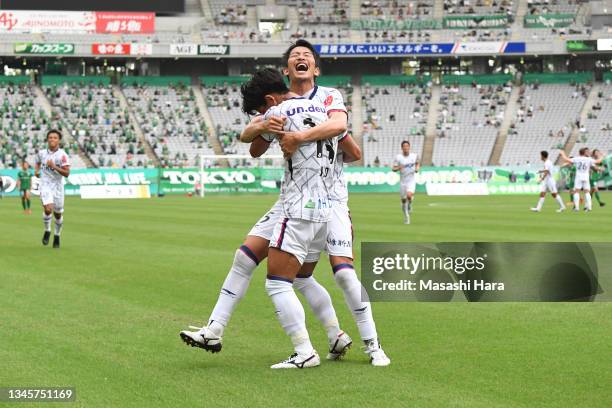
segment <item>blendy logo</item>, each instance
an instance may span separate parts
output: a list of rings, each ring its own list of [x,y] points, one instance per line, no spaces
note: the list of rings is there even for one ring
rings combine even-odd
[[[211,45],[203,44],[199,46],[199,54],[202,55],[228,55],[230,52],[230,46],[228,45]]]

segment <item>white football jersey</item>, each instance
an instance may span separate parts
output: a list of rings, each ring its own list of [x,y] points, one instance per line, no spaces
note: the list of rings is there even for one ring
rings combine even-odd
[[[552,176],[554,168],[552,161],[549,159],[547,159],[544,163],[544,171],[545,169],[548,173],[543,177],[543,180],[548,180],[546,179],[552,178]]]
[[[405,182],[414,175],[416,168],[416,164],[418,160],[418,157],[416,153],[410,153],[406,156],[402,154],[397,155],[395,160],[393,164],[396,166],[401,166],[400,171],[400,178],[401,182]]]
[[[327,115],[336,112],[344,112],[348,114],[342,95],[337,89],[326,87],[316,85],[313,89],[309,91],[302,96],[311,100],[320,102],[325,107]],[[332,199],[343,203],[348,203],[348,190],[346,180],[344,176],[344,165],[342,151],[339,149],[334,166],[334,184],[331,193]],[[342,139],[343,136],[338,139]]]
[[[70,166],[70,162],[69,157],[63,149],[60,148],[54,152],[44,149],[39,151],[36,156],[36,163],[40,165],[40,169],[41,187],[47,186],[52,187],[52,186],[57,187],[63,185],[63,177],[61,174],[47,166],[47,161],[52,160],[57,167],[61,167]]]
[[[334,200],[344,204],[348,203],[348,188],[346,179],[344,173],[344,169],[343,154],[342,150],[339,148],[336,156],[336,160],[334,164],[334,182],[331,196],[333,201]],[[339,141],[343,139],[340,137]]]
[[[571,162],[575,165],[576,169],[576,178],[585,179],[589,180],[589,177],[591,166],[593,166],[595,161],[593,158],[589,157],[581,156],[571,158]]]
[[[294,154],[286,161],[280,196],[285,217],[301,219],[316,222],[327,222],[331,214],[331,192],[334,182],[334,164],[336,156],[338,137],[329,139],[301,144]],[[327,120],[327,112],[323,105],[315,101],[300,97],[288,99],[279,105],[270,108],[264,115],[265,119],[275,116],[286,116],[284,130],[288,132],[302,131],[322,123]]]

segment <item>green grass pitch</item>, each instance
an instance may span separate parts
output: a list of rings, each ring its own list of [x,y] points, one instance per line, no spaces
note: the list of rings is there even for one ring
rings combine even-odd
[[[387,368],[371,368],[357,341],[342,362],[325,362],[316,369],[277,372],[267,368],[290,354],[291,346],[279,325],[264,289],[265,264],[259,267],[248,292],[227,329],[222,353],[214,355],[183,345],[177,333],[189,324],[203,324],[212,308],[235,251],[254,222],[272,205],[276,196],[231,195],[204,198],[166,197],[161,199],[89,201],[67,198],[62,247],[59,251],[41,245],[42,226],[39,203],[34,199],[34,215],[22,215],[18,199],[0,200],[0,386],[75,386],[78,400],[67,407],[343,406],[526,407],[611,407],[612,396],[612,303],[486,303],[377,303],[372,306],[381,340],[393,363]],[[538,197],[417,197],[412,225],[403,225],[397,194],[353,194],[350,201],[358,250],[360,241],[609,241],[612,237],[612,207],[597,208],[591,213],[555,213],[556,204],[549,197],[540,215],[529,212]],[[325,261],[317,268],[316,277],[329,289],[343,328],[357,340],[359,335]],[[327,347],[324,332],[307,309],[308,326],[316,349],[324,356]],[[601,195],[612,206],[612,194]]]

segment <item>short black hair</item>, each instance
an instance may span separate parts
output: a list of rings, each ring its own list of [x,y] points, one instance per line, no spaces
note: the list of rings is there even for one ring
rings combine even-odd
[[[584,147],[580,149],[579,152],[580,155],[584,155],[588,149],[587,147]]]
[[[252,77],[246,82],[241,85],[242,105],[242,111],[248,114],[252,114],[266,104],[265,96],[272,93],[287,94],[289,90],[281,74],[278,70],[270,68],[264,68],[254,73]]]
[[[55,129],[52,129],[47,132],[46,139],[48,139],[49,135],[54,134],[54,133],[58,135],[59,139],[62,140],[62,134],[59,130]]]
[[[287,50],[283,54],[282,59],[283,67],[288,67],[288,60],[291,53],[295,48],[300,47],[304,47],[309,49],[313,54],[315,61],[315,66],[320,68],[320,56],[319,54],[311,43],[303,39],[300,39],[295,42],[291,44]]]
[[[547,151],[544,150],[540,152],[542,157],[544,158],[548,158],[549,155]]]
[[[402,148],[404,144],[408,144],[410,147],[410,142],[406,140],[404,140],[401,142],[401,146]]]

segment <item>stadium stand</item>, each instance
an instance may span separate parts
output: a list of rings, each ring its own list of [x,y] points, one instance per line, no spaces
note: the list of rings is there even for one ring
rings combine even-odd
[[[403,1],[391,0],[372,1],[366,0],[361,2],[360,13],[363,16],[372,17],[380,19],[393,20],[417,19],[433,15],[434,0]]]
[[[143,167],[151,164],[144,151],[144,147],[137,139],[133,124],[129,122],[127,113],[121,109],[113,94],[111,86],[103,83],[83,82],[83,78],[58,77],[60,78],[48,78],[43,83],[43,90],[62,122],[63,128],[67,129],[78,143],[85,154],[89,156],[95,166],[104,167]]]
[[[529,9],[529,13],[533,15],[537,14],[562,13],[572,14],[576,14],[580,5],[577,0],[527,0],[527,4]]]
[[[247,22],[247,13],[249,5],[262,5],[266,3],[262,0],[242,0],[230,2],[222,0],[209,0],[211,11],[217,24],[238,24],[245,25]]]
[[[348,22],[350,6],[348,0],[301,0],[298,4],[298,14],[300,23],[305,24],[343,24]],[[284,4],[281,0],[278,4]]]
[[[146,138],[164,167],[176,167],[199,166],[200,154],[214,154],[212,147],[208,143],[208,131],[201,117],[199,110],[196,104],[193,90],[188,84],[188,78],[175,82],[170,77],[165,79],[165,83],[158,81],[141,81],[135,84],[128,79],[122,84],[122,91],[126,97]]]
[[[0,168],[18,168],[24,157],[32,166],[34,162],[34,156],[39,149],[44,147],[45,135],[50,126],[51,120],[33,96],[29,84],[0,83]],[[71,151],[70,146],[65,146]]]
[[[0,77],[0,168],[17,168],[24,159],[33,167],[36,153],[45,146],[45,136],[49,129],[61,127],[59,122],[48,114],[40,100],[36,98],[29,77]],[[87,167],[79,155],[79,145],[75,142],[70,142],[67,138],[62,142],[62,146],[70,156],[73,168]]]
[[[516,7],[516,2],[512,0],[444,0],[444,9],[447,14],[454,14],[461,15],[472,14],[481,15],[500,14],[513,15]]]
[[[584,124],[583,130],[579,135],[578,139],[571,152],[572,157],[578,155],[579,149],[583,147],[596,148],[605,154],[612,152],[612,83],[608,81],[600,87],[595,105],[591,109]]]
[[[579,84],[559,83],[541,83],[535,80],[522,88],[515,120],[510,131],[500,159],[502,165],[523,165],[537,162],[537,151],[544,150],[549,150],[551,160],[556,161],[558,156],[558,150],[564,147],[579,118],[580,111],[590,90],[590,85],[586,83]],[[544,81],[546,76],[540,76]]]
[[[419,78],[413,77],[364,76],[362,80],[362,117],[364,121],[363,137],[364,153],[364,165],[376,167],[391,165],[393,158],[397,155],[401,141],[409,140],[413,151],[420,156],[422,153],[430,99],[430,89],[429,84],[421,82]]]
[[[451,165],[460,165],[483,166],[487,165],[500,126],[503,120],[505,109],[512,87],[510,83],[502,84],[482,85],[474,83],[470,86],[460,86],[455,84],[443,86],[440,102],[442,106],[442,110],[438,116],[437,131],[437,138],[434,145],[432,161],[434,165],[446,166]],[[473,148],[478,145],[478,149]]]

